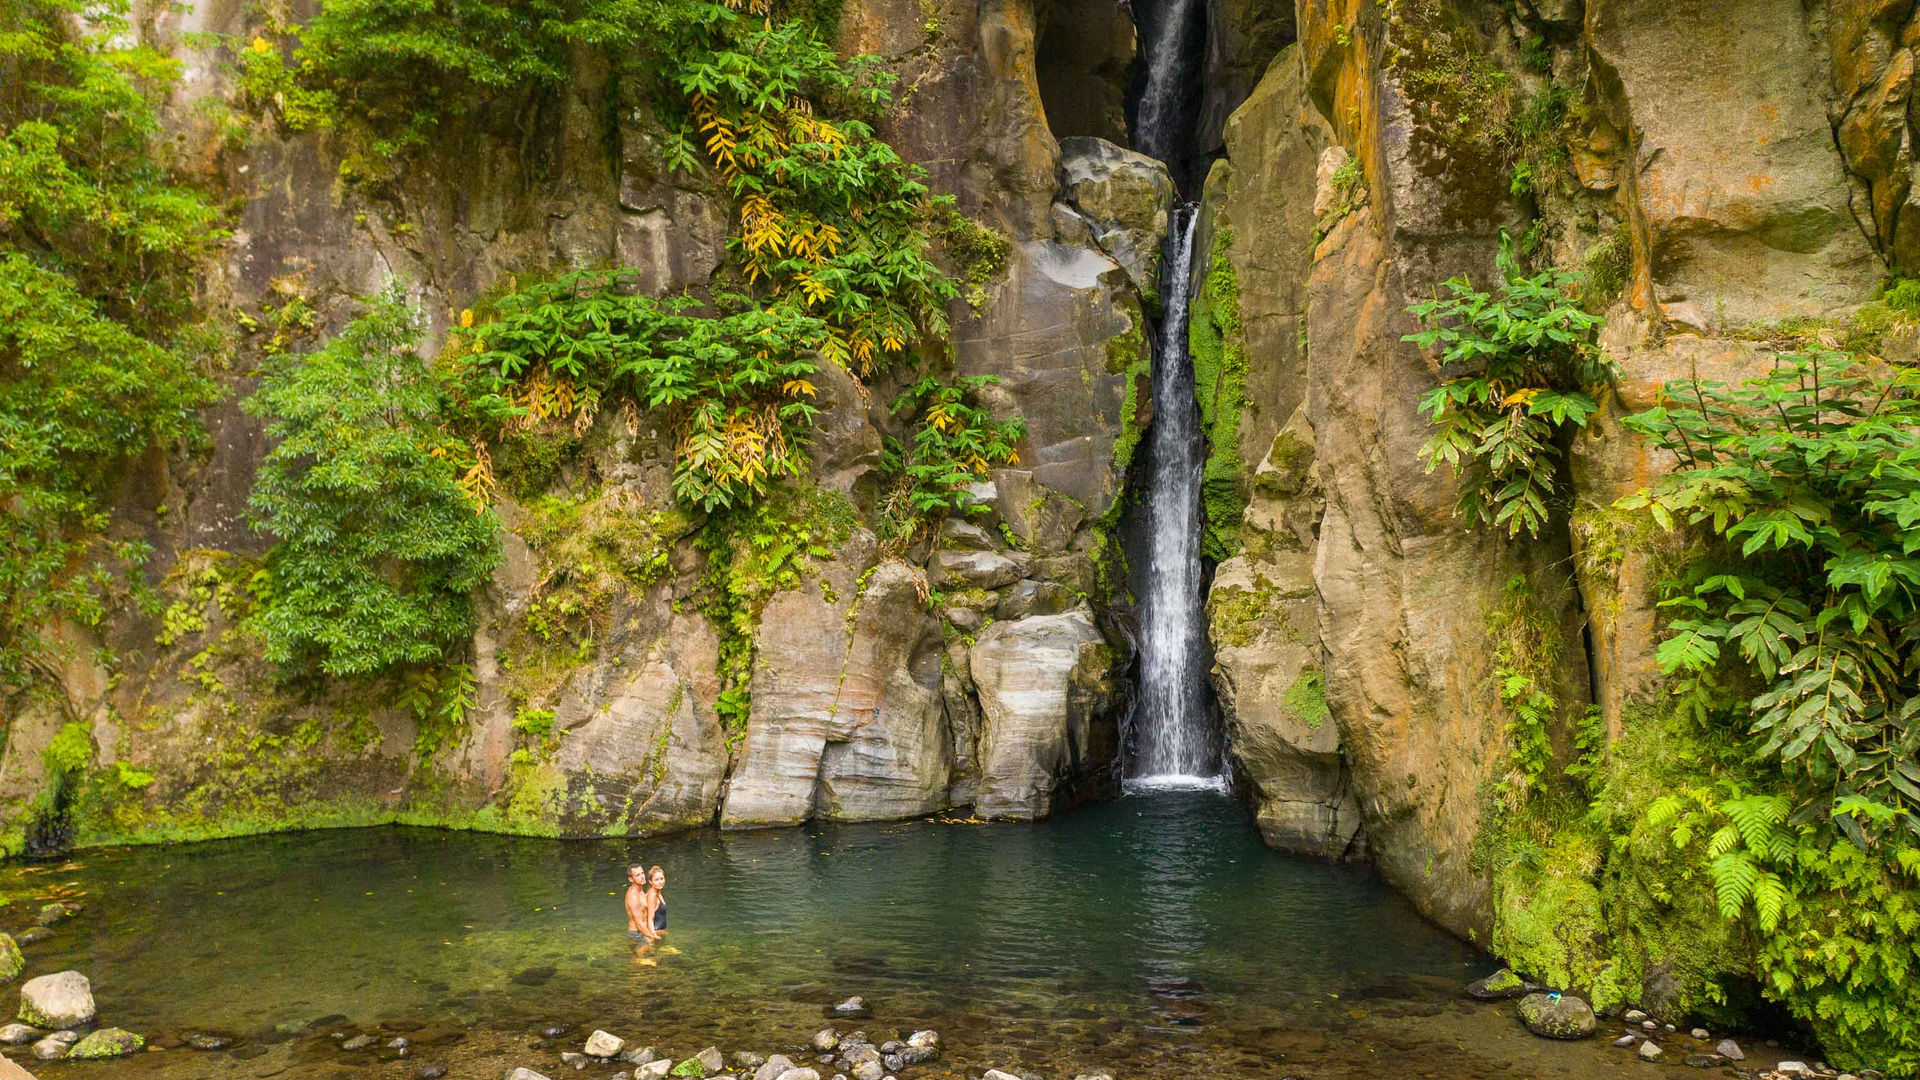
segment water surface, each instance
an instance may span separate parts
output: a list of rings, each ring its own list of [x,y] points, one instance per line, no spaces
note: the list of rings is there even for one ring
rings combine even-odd
[[[159,1038],[203,1027],[240,1035],[233,1051],[168,1050],[117,1063],[43,1066],[43,1076],[410,1076],[425,1061],[447,1064],[456,1076],[496,1077],[515,1064],[566,1077],[557,1057],[599,1026],[685,1057],[707,1045],[770,1052],[803,1043],[833,1002],[858,993],[875,1009],[859,1026],[880,1038],[925,1026],[942,1031],[945,1060],[905,1072],[904,1080],[1007,1067],[1066,1077],[1100,1066],[1133,1076],[1190,1076],[1196,1067],[1266,1076],[1281,1062],[1299,1062],[1304,1075],[1364,1075],[1372,1039],[1389,1036],[1437,1059],[1484,1010],[1459,1003],[1456,988],[1487,966],[1473,950],[1427,924],[1367,869],[1288,857],[1265,849],[1232,800],[1212,791],[1134,795],[1031,826],[944,821],[689,835],[658,840],[565,842],[395,828],[335,831],[85,854],[69,862],[0,868],[0,885],[13,899],[0,921],[17,930],[45,898],[79,897],[87,911],[28,952],[30,974],[75,967],[93,979],[102,1021]],[[626,940],[619,897],[626,865],[637,860],[667,869],[670,949],[638,949]],[[338,1035],[411,1032],[410,1054],[340,1051]],[[543,1047],[537,1033],[555,1023],[574,1030]],[[1472,1075],[1494,1075],[1509,1062],[1486,1061]]]

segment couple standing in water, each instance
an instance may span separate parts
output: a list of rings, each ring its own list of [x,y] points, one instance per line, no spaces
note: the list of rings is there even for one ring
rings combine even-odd
[[[655,942],[665,935],[666,924],[666,902],[664,896],[665,875],[662,868],[656,864],[650,871],[638,864],[629,867],[628,876],[629,885],[624,900],[628,924],[628,937],[635,942]]]

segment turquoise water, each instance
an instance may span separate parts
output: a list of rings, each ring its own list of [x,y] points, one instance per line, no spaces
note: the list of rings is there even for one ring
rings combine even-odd
[[[1218,793],[1190,792],[1127,797],[1030,826],[932,821],[739,833],[706,832],[652,841],[563,842],[408,829],[343,830],[172,847],[89,852],[68,863],[0,868],[0,884],[14,900],[0,920],[17,930],[45,898],[79,897],[87,910],[28,951],[29,974],[76,967],[93,980],[102,1020],[167,1042],[184,1029],[212,1029],[239,1037],[229,1052],[174,1049],[114,1063],[43,1066],[42,1073],[132,1076],[409,1075],[422,1062],[446,1063],[456,1075],[495,1076],[520,1063],[559,1076],[558,1055],[599,1026],[683,1058],[709,1044],[768,1053],[805,1042],[835,1001],[861,994],[874,1010],[859,1026],[880,1038],[924,1026],[941,1030],[949,1052],[941,1064],[908,1071],[903,1080],[1000,1065],[1068,1076],[1099,1065],[1137,1075],[1188,1075],[1197,1062],[1252,1071],[1292,1054],[1346,1061],[1342,1035],[1386,1024],[1417,1045],[1451,1043],[1459,984],[1487,970],[1475,951],[1428,925],[1367,869],[1293,858],[1264,849],[1239,808]],[[638,949],[625,939],[619,895],[628,863],[661,863],[668,873],[669,948]],[[340,1051],[335,1035],[413,1033],[410,1054]],[[572,1029],[541,1046],[545,1026]]]

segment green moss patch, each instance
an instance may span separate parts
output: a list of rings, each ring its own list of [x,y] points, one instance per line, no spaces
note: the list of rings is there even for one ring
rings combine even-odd
[[[1238,430],[1245,404],[1246,349],[1237,276],[1229,256],[1234,234],[1224,226],[1214,232],[1206,281],[1192,306],[1189,323],[1189,346],[1195,381],[1195,392],[1209,449],[1202,477],[1202,496],[1206,522],[1201,549],[1204,556],[1220,562],[1239,552],[1241,519],[1249,496],[1245,467],[1239,455]]]

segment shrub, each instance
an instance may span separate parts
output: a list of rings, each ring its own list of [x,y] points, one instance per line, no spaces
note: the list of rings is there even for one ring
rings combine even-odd
[[[446,417],[447,386],[414,349],[419,331],[411,310],[390,290],[323,347],[309,354],[276,358],[262,371],[260,390],[244,404],[249,412],[267,419],[267,433],[280,442],[264,459],[251,500],[256,526],[278,540],[267,560],[271,583],[253,622],[265,638],[267,659],[276,663],[311,660],[330,675],[363,675],[404,664],[436,664],[473,631],[471,592],[487,579],[497,560],[494,519],[480,499],[462,485],[456,462],[460,443],[449,448],[438,427]]]
[[[965,488],[979,481],[994,466],[1018,463],[1017,442],[1027,434],[1023,419],[996,420],[989,409],[978,403],[978,392],[1001,381],[993,376],[962,376],[949,383],[930,376],[905,389],[893,405],[892,413],[908,417],[911,432],[906,440],[888,439],[882,462],[892,481],[881,509],[883,542],[891,551],[903,550],[947,514],[981,512],[986,508],[974,505]]]
[[[1560,495],[1561,449],[1556,441],[1564,430],[1583,427],[1598,406],[1594,396],[1613,376],[1613,368],[1591,341],[1601,319],[1580,309],[1571,294],[1579,275],[1552,270],[1529,276],[1520,269],[1509,235],[1502,233],[1497,263],[1502,279],[1495,294],[1478,291],[1463,277],[1445,282],[1448,294],[1408,307],[1423,329],[1403,339],[1440,352],[1441,362],[1456,373],[1420,398],[1419,408],[1438,430],[1419,453],[1430,471],[1444,463],[1462,475],[1460,509],[1509,534],[1538,536],[1550,516],[1549,503]]]

